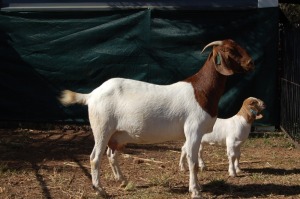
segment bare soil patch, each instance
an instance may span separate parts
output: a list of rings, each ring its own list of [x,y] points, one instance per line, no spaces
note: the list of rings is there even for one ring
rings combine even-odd
[[[65,126],[51,130],[39,130],[19,128],[13,129],[0,129],[0,198],[56,198],[101,198],[95,194],[91,184],[89,158],[94,142],[90,128]],[[242,147],[241,165],[243,172],[237,178],[228,177],[227,171],[228,167],[225,147],[212,146],[206,147],[204,158],[207,164],[208,170],[204,172],[199,172],[199,180],[203,188],[203,198],[300,198],[300,150],[296,149],[281,132],[273,133],[254,133]],[[118,183],[114,179],[106,157],[103,156],[101,181],[109,195],[109,198],[150,198],[190,198],[188,191],[188,172],[181,172],[178,166],[182,141],[151,145],[128,145],[119,159],[121,168],[131,183],[125,188],[120,188]]]

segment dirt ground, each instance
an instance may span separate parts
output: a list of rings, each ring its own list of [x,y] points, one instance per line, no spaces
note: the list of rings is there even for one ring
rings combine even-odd
[[[48,130],[37,130],[21,128],[11,129],[0,129],[0,198],[50,198],[99,198],[92,189],[90,172],[89,157],[94,143],[91,130],[87,127],[70,126],[66,125],[62,127]],[[270,133],[251,133],[251,136],[242,147],[241,164],[243,171],[237,178],[228,177],[227,169],[228,165],[225,148],[217,146],[208,146],[205,150],[205,158],[208,170],[204,172],[199,172],[199,180],[203,189],[202,193],[204,198],[300,198],[300,150],[295,148],[283,133],[276,132]],[[188,189],[188,172],[181,172],[178,166],[182,141],[151,145],[129,145],[120,156],[119,161],[123,172],[129,180],[129,184],[124,190],[114,179],[106,157],[103,157],[101,168],[101,183],[109,194],[108,198],[144,199],[171,198],[191,198]]]

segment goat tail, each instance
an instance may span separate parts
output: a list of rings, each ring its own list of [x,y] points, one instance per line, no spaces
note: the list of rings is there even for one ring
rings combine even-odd
[[[87,101],[89,94],[87,94],[77,93],[69,90],[65,90],[63,91],[62,92],[60,98],[59,96],[59,101],[65,106],[71,105],[74,104],[82,104],[87,105]]]

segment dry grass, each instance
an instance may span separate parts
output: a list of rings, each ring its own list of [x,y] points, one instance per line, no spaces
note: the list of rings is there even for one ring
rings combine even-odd
[[[94,145],[90,130],[74,129],[70,128],[44,131],[25,129],[0,129],[0,198],[80,198],[101,198],[96,196],[91,186],[91,182],[89,162],[89,155]],[[204,198],[300,198],[300,150],[296,149],[283,134],[278,133],[258,133],[247,140],[242,149],[241,165],[243,172],[237,178],[228,177],[227,170],[227,159],[224,147],[210,146],[206,148],[204,156],[209,170],[198,174],[202,185]],[[106,157],[103,157],[101,182],[109,194],[109,198],[147,199],[166,198],[190,198],[188,191],[188,172],[180,172],[178,165],[182,141],[153,145],[129,145],[120,158],[121,167],[130,182],[125,188],[119,188],[119,184],[115,182]]]

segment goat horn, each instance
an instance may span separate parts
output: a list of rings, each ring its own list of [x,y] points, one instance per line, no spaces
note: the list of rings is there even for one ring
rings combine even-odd
[[[213,42],[212,42],[206,45],[201,52],[201,55],[205,50],[205,49],[211,46],[219,45],[223,45],[223,41],[215,41]]]

